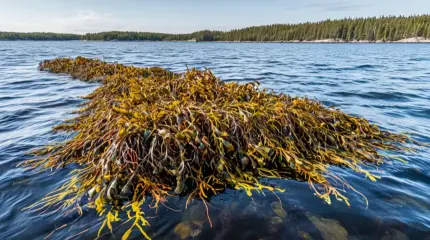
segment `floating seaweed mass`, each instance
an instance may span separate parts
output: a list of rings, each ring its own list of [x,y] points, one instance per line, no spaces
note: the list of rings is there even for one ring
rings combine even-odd
[[[118,64],[110,64],[99,60],[77,57],[76,59],[62,58],[45,61],[40,64],[40,70],[56,73],[66,73],[85,81],[101,81],[101,86],[86,97],[88,101],[77,112],[78,116],[55,127],[55,131],[76,132],[75,136],[68,141],[36,150],[37,158],[24,163],[27,167],[43,169],[61,169],[70,165],[74,166],[71,179],[64,185],[30,207],[34,209],[57,207],[81,210],[80,204],[84,201],[105,218],[98,235],[107,227],[112,232],[112,223],[120,221],[119,212],[126,212],[132,227],[122,236],[127,239],[135,227],[149,239],[142,227],[149,224],[140,208],[145,201],[153,207],[158,207],[168,195],[182,195],[187,197],[187,204],[194,198],[201,199],[207,208],[206,202],[210,196],[218,194],[227,188],[240,189],[251,195],[251,191],[284,191],[274,186],[263,184],[260,180],[265,178],[284,179],[305,179],[318,196],[330,204],[331,195],[349,205],[344,189],[356,190],[330,169],[331,165],[343,166],[361,174],[373,181],[377,178],[367,169],[388,160],[389,156],[381,154],[378,150],[407,151],[406,143],[413,142],[406,136],[381,130],[375,125],[362,118],[350,116],[334,108],[327,108],[317,101],[305,98],[296,98],[260,89],[257,82],[247,84],[225,83],[214,76],[210,71],[188,70],[182,74],[175,74],[161,68],[140,68]]]

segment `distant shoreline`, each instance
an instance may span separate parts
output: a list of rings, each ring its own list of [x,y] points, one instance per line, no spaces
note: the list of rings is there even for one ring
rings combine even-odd
[[[316,22],[307,22],[291,24],[274,24],[258,26],[254,26],[238,29],[232,29],[227,31],[213,30],[203,30],[190,33],[170,33],[127,31],[114,31],[87,33],[83,34],[63,33],[41,32],[4,32],[0,31],[0,40],[13,40],[56,41],[70,40],[95,41],[161,41],[206,42],[257,42],[292,43],[395,43],[426,43],[430,42],[430,14],[412,15],[408,17],[402,16],[387,16],[360,18],[346,18],[334,20],[330,19]]]
[[[411,38],[406,38],[401,40],[395,41],[387,41],[379,40],[375,41],[363,40],[346,41],[341,39],[332,39],[310,40],[305,40],[299,41],[301,40],[285,41],[218,41],[216,42],[235,43],[316,43],[320,44],[329,43],[341,43],[346,44],[344,43],[354,44],[375,43],[387,44],[394,43],[430,43],[430,39],[419,37],[415,37]]]
[[[178,40],[163,40],[159,41],[143,40],[0,40],[1,41],[8,41],[17,42],[21,41],[42,42],[64,42],[68,41],[75,42],[173,42],[196,43],[208,43],[212,42],[223,43],[295,43],[304,44],[308,43],[313,44],[388,44],[411,43],[415,44],[418,43],[420,44],[425,43],[430,43],[430,39],[421,37],[414,37],[412,38],[407,38],[396,41],[388,41],[378,40],[376,41],[362,40],[346,41],[342,39],[327,39],[313,40],[309,40],[277,41],[194,41],[186,40],[182,41]]]

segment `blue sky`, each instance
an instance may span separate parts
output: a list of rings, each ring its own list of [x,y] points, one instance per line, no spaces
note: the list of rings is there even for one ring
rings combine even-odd
[[[138,0],[0,0],[0,31],[48,31],[57,32],[80,33],[116,30],[144,31],[178,33],[186,33],[202,29],[221,30],[276,23],[295,23],[309,21],[315,21],[332,18],[390,15],[404,15],[430,13],[430,0],[297,0],[293,1],[287,0],[219,0],[215,1],[179,0],[160,0],[154,1]]]

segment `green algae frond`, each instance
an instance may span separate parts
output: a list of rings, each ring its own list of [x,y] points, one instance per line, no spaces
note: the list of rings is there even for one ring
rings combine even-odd
[[[325,107],[317,101],[305,98],[297,98],[260,89],[256,82],[246,84],[226,83],[215,77],[210,71],[188,70],[182,74],[175,74],[160,68],[141,68],[108,63],[98,60],[79,57],[75,59],[61,58],[42,62],[39,69],[55,73],[65,73],[85,81],[100,81],[102,85],[87,97],[88,101],[76,112],[78,116],[53,128],[57,131],[74,132],[74,137],[65,142],[39,149],[34,152],[38,157],[23,164],[28,167],[42,169],[60,169],[70,166],[74,168],[71,179],[64,185],[30,207],[34,209],[56,208],[76,208],[80,212],[82,201],[93,207],[104,219],[99,234],[107,227],[112,232],[112,223],[120,221],[119,212],[125,212],[132,227],[122,236],[125,240],[136,227],[146,238],[150,238],[142,228],[148,224],[141,209],[143,203],[155,208],[162,204],[165,197],[171,195],[182,195],[187,197],[187,204],[193,199],[201,199],[205,205],[209,197],[220,193],[227,188],[241,189],[251,196],[252,191],[284,191],[276,186],[264,184],[260,181],[265,178],[284,179],[300,179],[307,181],[317,196],[330,203],[332,197],[349,204],[344,190],[356,190],[329,168],[333,165],[346,167],[374,181],[378,178],[368,170],[388,160],[389,156],[380,154],[380,150],[397,152],[411,150],[405,146],[411,140],[406,136],[382,130],[365,119],[348,115],[336,109]]]

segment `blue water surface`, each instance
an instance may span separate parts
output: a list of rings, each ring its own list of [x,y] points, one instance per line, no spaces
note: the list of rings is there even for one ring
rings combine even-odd
[[[66,214],[52,210],[31,212],[22,210],[68,180],[69,168],[56,173],[30,171],[16,166],[21,162],[29,159],[28,151],[57,141],[63,141],[71,136],[51,133],[52,127],[73,116],[72,112],[83,102],[81,98],[95,89],[99,85],[74,80],[64,75],[57,75],[37,71],[39,61],[59,57],[96,57],[107,61],[139,66],[160,66],[176,72],[182,72],[188,67],[209,68],[224,81],[248,82],[258,80],[266,88],[296,96],[304,96],[318,99],[328,106],[333,105],[350,114],[364,117],[388,130],[410,134],[413,138],[430,144],[430,44],[288,44],[266,43],[194,43],[172,42],[73,42],[0,42],[0,239],[95,239],[100,221],[94,211],[86,209],[81,217],[76,213]],[[346,169],[332,168],[343,177],[368,199],[369,206],[360,194],[347,193],[351,201],[351,208],[336,200],[330,205],[315,196],[306,183],[291,180],[275,182],[287,190],[278,194],[286,214],[280,223],[271,206],[279,199],[273,194],[254,194],[251,199],[244,192],[229,190],[210,201],[210,214],[213,226],[209,225],[201,202],[195,201],[186,211],[184,207],[185,199],[173,196],[166,203],[171,209],[162,207],[157,211],[147,208],[146,213],[151,225],[145,229],[154,239],[181,239],[173,230],[180,222],[193,222],[193,236],[188,238],[201,239],[346,239],[342,238],[327,238],[327,233],[310,220],[316,218],[327,225],[329,233],[341,227],[347,231],[348,239],[430,239],[430,151],[428,147],[420,147],[417,152],[399,155],[407,160],[407,164],[395,161],[381,166],[376,171],[382,178],[375,183]],[[117,240],[128,226],[122,226],[114,231]],[[114,239],[111,233],[102,235],[100,239]],[[140,240],[140,235],[136,232],[133,236]]]

